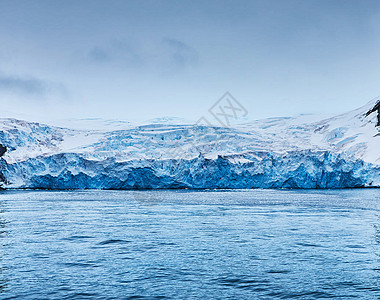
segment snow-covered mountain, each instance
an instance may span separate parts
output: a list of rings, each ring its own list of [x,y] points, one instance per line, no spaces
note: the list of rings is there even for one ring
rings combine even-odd
[[[13,119],[0,119],[0,143],[8,148],[0,160],[1,179],[8,188],[80,189],[85,188],[115,189],[152,188],[334,188],[372,186],[380,187],[380,133],[377,125],[378,109],[366,116],[378,101],[373,100],[362,108],[331,118],[315,122],[304,116],[293,118],[273,118],[246,123],[227,128],[192,125],[188,123],[175,124],[175,119],[156,120],[150,124],[137,124],[113,121],[109,123],[112,129],[93,130],[62,128]],[[88,120],[90,127],[94,120]]]

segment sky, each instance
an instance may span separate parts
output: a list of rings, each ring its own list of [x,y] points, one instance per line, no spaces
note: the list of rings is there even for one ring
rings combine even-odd
[[[223,0],[191,1],[153,0],[90,0],[44,0],[28,1],[0,0],[0,117],[15,117],[40,121],[75,118],[97,118],[131,120],[146,120],[158,117],[173,116],[194,120],[204,115],[225,92],[230,92],[248,112],[248,117],[252,119],[313,113],[324,114],[342,113],[361,106],[380,94],[380,0]]]

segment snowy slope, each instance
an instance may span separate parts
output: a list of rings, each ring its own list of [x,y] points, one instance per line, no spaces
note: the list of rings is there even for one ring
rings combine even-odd
[[[316,122],[305,116],[294,118],[273,118],[236,125],[232,128],[196,126],[184,121],[171,118],[151,121],[147,124],[135,124],[124,121],[107,120],[108,126],[92,126],[100,120],[71,121],[72,129],[51,126],[13,119],[0,119],[0,143],[8,147],[8,151],[0,160],[0,169],[6,179],[6,186],[12,188],[52,188],[56,189],[79,188],[127,189],[132,188],[330,188],[372,186],[380,186],[380,140],[376,112],[365,118],[365,113],[377,103],[375,99],[362,108],[331,118]],[[84,129],[86,124],[97,129]]]
[[[337,152],[343,152],[356,157],[375,164],[380,164],[380,135],[379,137],[380,128],[376,127],[377,119],[377,114],[373,113],[366,118],[365,113],[371,109],[375,105],[377,100],[373,100],[366,105],[356,110],[316,123],[317,128],[314,135],[312,135],[312,140],[313,144],[325,148],[330,148]]]

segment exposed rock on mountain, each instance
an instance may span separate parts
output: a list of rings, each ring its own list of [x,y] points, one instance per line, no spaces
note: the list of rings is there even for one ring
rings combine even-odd
[[[3,174],[2,170],[4,169],[5,161],[0,158],[0,189],[2,189],[2,185],[6,180]],[[6,153],[7,149],[6,147],[1,144],[0,145],[0,157],[1,157]]]
[[[4,155],[7,150],[7,148],[1,144],[0,145],[0,157]]]
[[[375,106],[370,110],[366,113],[366,117],[367,117],[371,114],[375,112],[377,112],[377,122],[376,126],[380,126],[380,100],[378,100]]]

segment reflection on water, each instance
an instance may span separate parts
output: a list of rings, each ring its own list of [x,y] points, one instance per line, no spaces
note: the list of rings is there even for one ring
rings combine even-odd
[[[297,299],[342,298],[378,299],[380,295],[379,275],[380,235],[380,190],[313,191],[118,191],[54,192],[10,191],[0,193],[0,299],[12,298],[41,299],[87,299],[91,298],[112,299],[126,298],[149,299],[221,299],[254,299],[293,298]]]

